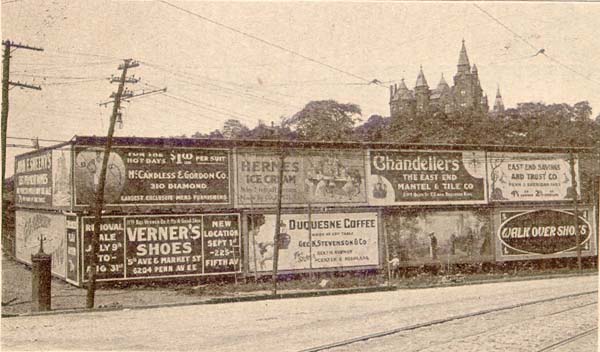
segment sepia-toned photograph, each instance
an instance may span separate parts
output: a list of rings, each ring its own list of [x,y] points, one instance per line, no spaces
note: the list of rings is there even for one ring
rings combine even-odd
[[[397,1],[1,0],[2,86],[1,350],[8,351],[296,351],[301,352],[416,351],[598,351],[598,246],[600,226],[600,8],[599,2]]]

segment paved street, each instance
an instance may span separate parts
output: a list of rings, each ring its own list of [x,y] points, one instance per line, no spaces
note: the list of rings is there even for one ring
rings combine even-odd
[[[295,299],[110,312],[11,318],[2,320],[2,350],[166,350],[241,351],[296,351],[350,338],[487,309],[597,289],[598,281],[596,276],[415,290],[408,290],[340,296]],[[597,322],[596,294],[499,312],[406,332],[373,341],[370,345],[351,345],[340,350],[425,350],[430,351],[443,350],[530,351],[556,342],[575,333],[590,330]],[[589,336],[578,340],[578,351],[596,350],[597,339]],[[556,350],[568,351],[572,344]]]

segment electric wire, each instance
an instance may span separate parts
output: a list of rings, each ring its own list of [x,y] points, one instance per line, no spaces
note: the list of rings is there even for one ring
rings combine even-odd
[[[163,0],[157,0],[160,2],[181,11],[205,21],[224,28],[260,42],[267,45],[299,57],[338,72],[369,83],[371,80],[341,69],[331,65],[304,55],[300,53],[277,44],[266,40],[252,34],[248,33],[206,17],[197,13],[175,5]]]

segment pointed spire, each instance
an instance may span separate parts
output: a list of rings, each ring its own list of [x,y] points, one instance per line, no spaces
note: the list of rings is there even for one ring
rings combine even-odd
[[[470,65],[468,57],[466,50],[464,38],[462,41],[462,45],[459,56],[458,65],[458,72],[467,72],[467,74],[470,70]]]
[[[445,90],[450,88],[446,81],[442,72],[441,77],[441,78],[438,84],[437,89],[439,91]]]
[[[401,91],[407,91],[408,89],[405,83],[405,82],[404,78],[402,78],[400,83],[398,87],[398,90]]]
[[[476,64],[473,64],[471,72],[475,74],[479,73],[478,72],[478,70]]]
[[[502,97],[500,91],[499,86],[498,84],[496,96],[493,109],[494,112],[504,112],[505,108],[504,106]]]
[[[415,88],[422,87],[428,87],[428,85],[425,77],[423,71],[422,66],[421,64],[420,69],[416,83]]]

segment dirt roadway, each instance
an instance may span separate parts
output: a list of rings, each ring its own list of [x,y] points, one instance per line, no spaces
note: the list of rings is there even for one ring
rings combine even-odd
[[[2,350],[191,350],[214,351],[293,351],[401,326],[405,326],[491,308],[586,291],[598,290],[598,276],[581,277],[489,284],[470,286],[407,290],[338,296],[194,306],[44,316],[22,317],[2,319]],[[597,321],[597,307],[589,305],[589,310],[583,310],[592,322]],[[495,350],[486,347],[486,341],[480,341],[483,351]],[[542,322],[553,325],[553,315]],[[521,317],[530,318],[524,310]],[[482,319],[481,324],[494,321]],[[396,346],[395,350],[402,350],[401,346]],[[512,350],[524,350],[513,346]]]

